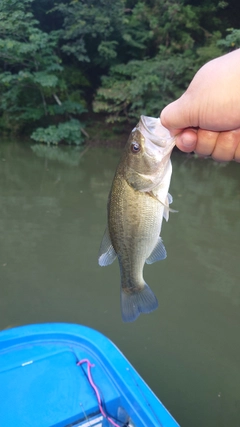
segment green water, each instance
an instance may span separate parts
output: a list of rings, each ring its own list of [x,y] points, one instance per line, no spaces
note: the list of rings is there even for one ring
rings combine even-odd
[[[97,263],[98,250],[106,222],[106,203],[111,182],[120,154],[118,150],[96,148],[81,152],[74,149],[58,149],[13,143],[0,144],[0,329],[28,323],[45,322],[70,322],[79,323],[95,328],[108,336],[123,352],[180,424],[184,427],[240,427],[240,263],[239,249],[240,229],[240,165],[233,163],[222,165],[209,160],[190,158],[178,153],[173,154],[173,176],[170,191],[174,199],[173,207],[180,213],[171,214],[168,224],[164,220],[162,235],[168,254],[167,260],[145,267],[145,278],[159,299],[159,309],[151,314],[141,316],[132,324],[122,324],[120,313],[119,274],[117,262],[106,268],[99,267]]]

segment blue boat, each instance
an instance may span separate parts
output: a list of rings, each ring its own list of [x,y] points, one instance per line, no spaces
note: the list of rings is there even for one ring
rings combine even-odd
[[[147,427],[179,427],[178,424],[120,351],[110,340],[100,333],[90,328],[79,325],[58,323],[23,326],[6,330],[0,332],[0,427]]]

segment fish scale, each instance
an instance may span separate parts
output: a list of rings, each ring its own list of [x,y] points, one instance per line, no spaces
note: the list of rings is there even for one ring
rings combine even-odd
[[[140,122],[132,132],[127,143],[115,174],[108,200],[108,223],[99,252],[99,264],[103,266],[111,264],[117,257],[119,263],[121,280],[121,306],[123,322],[134,321],[142,313],[148,313],[156,309],[158,305],[157,299],[143,278],[143,270],[145,262],[150,264],[166,257],[166,252],[160,236],[163,216],[168,221],[169,210],[168,205],[173,200],[168,193],[172,170],[170,156],[175,141],[159,123],[161,119],[155,119],[142,116]],[[151,131],[145,126],[151,121]],[[163,131],[166,138],[161,137]]]

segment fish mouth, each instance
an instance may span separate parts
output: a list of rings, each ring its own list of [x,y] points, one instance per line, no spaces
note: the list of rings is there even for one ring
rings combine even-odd
[[[164,155],[171,151],[175,143],[175,137],[171,137],[169,130],[161,124],[160,118],[155,118],[141,115],[139,123],[139,129],[145,139],[145,145],[146,151],[150,153],[150,152],[155,151],[155,153],[160,152]],[[155,150],[154,148],[155,145]]]

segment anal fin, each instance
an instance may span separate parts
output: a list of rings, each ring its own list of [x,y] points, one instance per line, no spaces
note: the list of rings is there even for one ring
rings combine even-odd
[[[165,259],[167,257],[167,253],[164,245],[162,241],[161,237],[159,237],[156,245],[151,254],[147,259],[146,262],[147,264],[151,264],[157,261]]]

